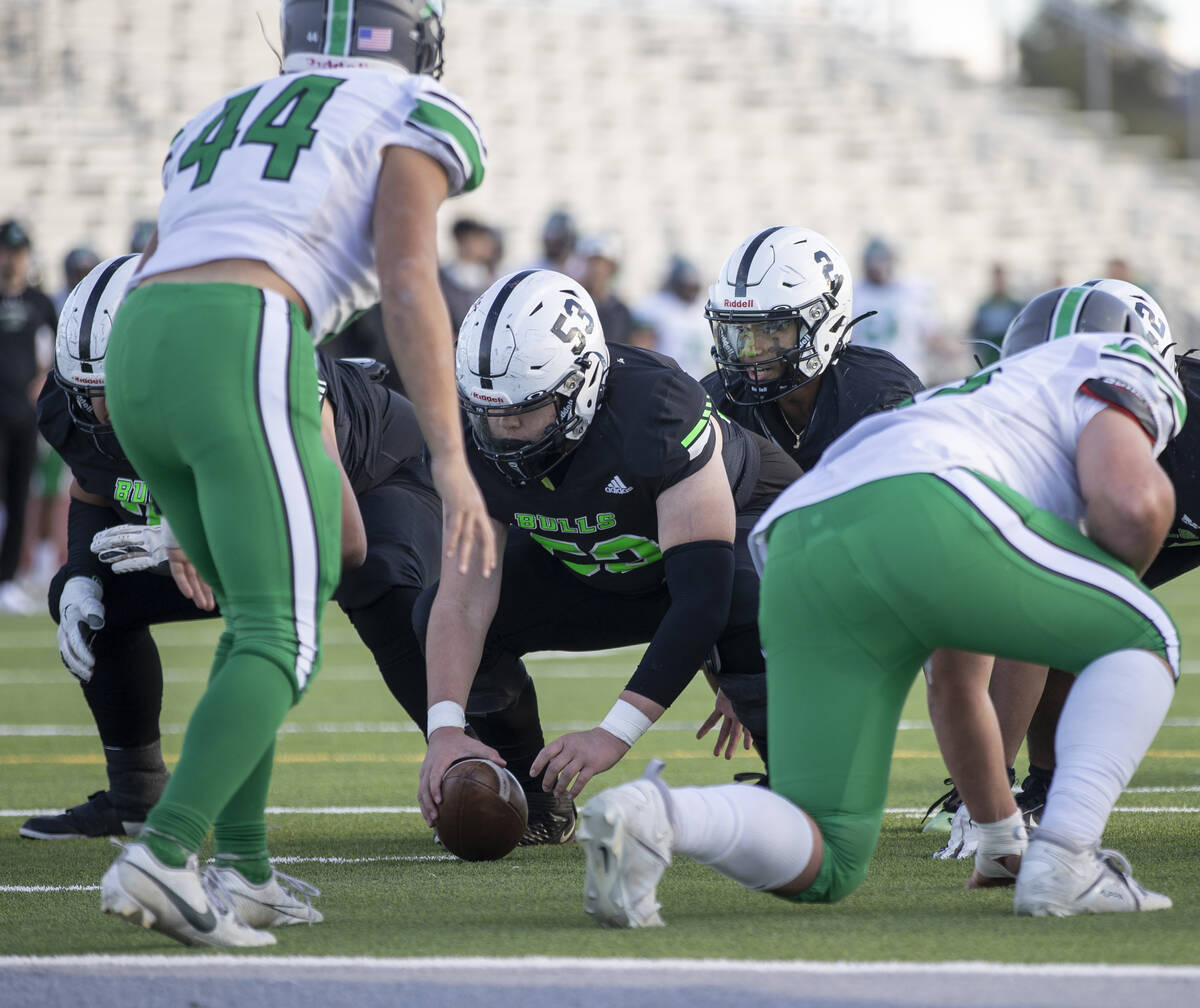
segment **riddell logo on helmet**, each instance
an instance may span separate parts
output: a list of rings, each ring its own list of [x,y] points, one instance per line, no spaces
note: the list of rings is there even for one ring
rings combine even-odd
[[[752,299],[747,299],[725,298],[723,304],[724,308],[752,308],[756,307],[756,302]]]
[[[490,396],[474,390],[471,394],[472,399],[477,401],[498,404],[507,404],[508,400],[504,397],[500,396]]]

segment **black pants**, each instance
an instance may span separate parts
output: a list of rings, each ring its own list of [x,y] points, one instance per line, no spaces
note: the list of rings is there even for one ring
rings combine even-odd
[[[0,582],[11,581],[16,575],[20,560],[25,528],[28,497],[37,455],[37,429],[31,415],[29,422],[0,422],[0,466],[2,470],[6,516],[3,538],[0,542]]]

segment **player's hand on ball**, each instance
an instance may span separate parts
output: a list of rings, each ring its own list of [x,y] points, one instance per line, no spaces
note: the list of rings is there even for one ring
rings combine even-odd
[[[467,735],[463,729],[449,726],[436,729],[430,737],[427,752],[420,771],[418,799],[422,815],[429,826],[435,826],[438,818],[438,808],[442,800],[441,788],[443,776],[452,763],[468,757],[477,757],[492,761],[501,767],[505,766],[505,762],[496,751],[478,740]]]
[[[713,711],[697,731],[696,738],[701,739],[714,727],[720,723],[719,733],[713,750],[713,756],[720,756],[723,746],[725,759],[730,760],[736,752],[739,738],[743,747],[747,751],[751,749],[753,740],[750,732],[738,719],[728,698],[722,691],[718,690]]]
[[[543,776],[542,789],[560,796],[567,795],[576,798],[592,777],[611,768],[629,751],[630,746],[602,728],[598,727],[586,731],[569,733],[551,742],[541,750],[531,767],[532,777]]]

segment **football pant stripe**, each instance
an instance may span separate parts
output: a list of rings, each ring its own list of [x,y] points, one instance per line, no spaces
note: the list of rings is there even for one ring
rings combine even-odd
[[[314,667],[317,656],[319,560],[317,529],[305,473],[302,467],[291,420],[290,379],[290,357],[292,350],[292,333],[289,302],[275,291],[263,291],[264,302],[256,367],[256,396],[260,419],[284,514],[292,575],[292,620],[298,645],[293,667],[298,689],[304,689]]]
[[[1139,584],[1106,565],[1050,541],[1028,527],[1019,513],[979,477],[965,469],[953,469],[936,475],[972,504],[1010,547],[1033,564],[1064,578],[1088,585],[1126,604],[1153,625],[1163,642],[1167,659],[1175,679],[1179,677],[1180,643],[1177,630],[1168,614],[1151,594]]]

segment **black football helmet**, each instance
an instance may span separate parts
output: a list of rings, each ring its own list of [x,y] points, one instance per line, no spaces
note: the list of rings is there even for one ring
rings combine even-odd
[[[1066,336],[1081,333],[1132,333],[1153,344],[1136,312],[1121,298],[1089,286],[1080,285],[1053,289],[1034,297],[1010,323],[1003,340],[1000,353],[1002,360],[1041,344]]]
[[[281,0],[281,37],[284,53],[283,72],[296,72],[357,67],[399,66],[410,72],[440,77],[442,69],[443,0]]]

